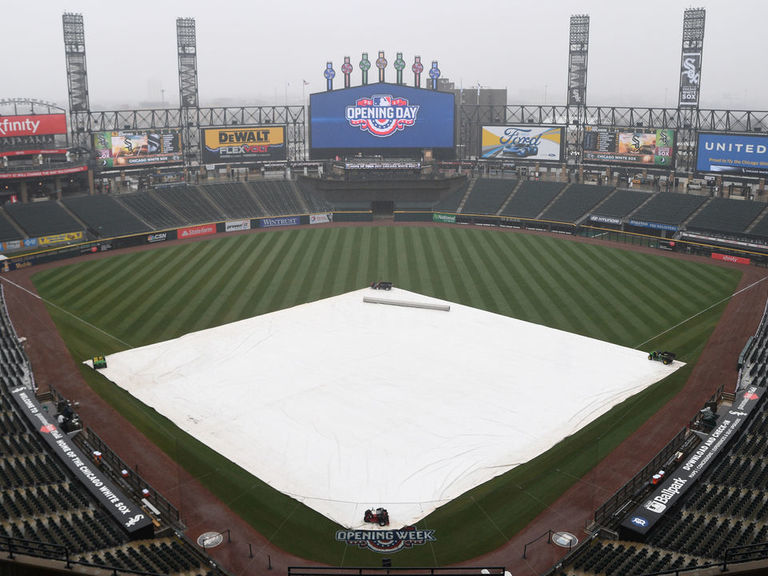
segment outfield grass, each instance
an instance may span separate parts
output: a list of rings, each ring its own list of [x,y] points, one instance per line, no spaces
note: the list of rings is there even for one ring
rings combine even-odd
[[[165,247],[43,271],[33,278],[39,293],[51,303],[49,310],[76,361],[172,338],[187,333],[354,290],[380,279],[392,280],[400,288],[631,347],[674,349],[689,366],[624,403],[543,455],[479,487],[430,515],[421,525],[437,530],[438,543],[408,551],[402,561],[412,565],[446,564],[471,558],[501,546],[664,404],[684,385],[693,365],[726,305],[722,303],[658,338],[654,337],[732,294],[741,274],[726,268],[549,237],[492,230],[444,227],[360,227],[288,230],[217,238],[209,241]],[[169,421],[90,370],[81,369],[88,383],[165,451],[276,545],[300,556],[336,565],[379,564],[381,556],[332,542],[337,525],[259,481],[177,429]],[[608,496],[595,493],[595,508]]]

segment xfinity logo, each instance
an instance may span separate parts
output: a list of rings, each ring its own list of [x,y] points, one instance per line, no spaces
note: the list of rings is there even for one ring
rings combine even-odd
[[[8,118],[4,118],[0,123],[0,136],[6,136],[10,132],[31,132],[32,134],[36,134],[40,124],[40,121],[35,121],[30,118],[28,118],[22,121],[9,121]]]

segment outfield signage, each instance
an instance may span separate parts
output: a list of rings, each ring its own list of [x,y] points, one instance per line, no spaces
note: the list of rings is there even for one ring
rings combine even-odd
[[[30,248],[36,248],[38,245],[38,238],[29,238],[21,240],[15,240],[3,242],[0,242],[0,251],[13,251]]]
[[[592,214],[590,217],[590,221],[594,222],[619,225],[622,223],[622,219],[613,217],[597,215]]]
[[[688,238],[696,240],[706,241],[716,243],[732,245],[764,251],[768,249],[768,245],[732,239],[718,238],[701,234],[689,232],[684,232],[680,235],[684,238]]]
[[[207,224],[198,226],[186,227],[177,229],[177,235],[178,239],[187,239],[195,237],[210,235],[216,233],[216,224]]]
[[[732,406],[721,406],[717,412],[716,426],[700,444],[695,451],[654,490],[641,506],[637,507],[621,524],[621,529],[642,536],[648,533],[663,516],[697,481],[720,453],[724,451],[730,441],[736,436],[752,412],[758,405],[766,389],[761,387],[752,386],[738,394]]]
[[[38,239],[39,245],[43,246],[67,242],[83,240],[84,236],[83,231],[78,231],[76,232],[71,232],[59,234],[40,237]]]
[[[28,149],[22,150],[0,151],[0,157],[9,157],[29,155],[36,155],[38,154],[47,155],[66,154],[67,149],[58,148],[54,149]]]
[[[274,227],[291,226],[300,225],[300,218],[295,216],[290,217],[264,218],[259,220],[259,228],[265,228]]]
[[[44,170],[33,170],[21,172],[12,172],[0,173],[0,179],[31,178],[65,175],[89,171],[88,170],[88,166],[80,166],[68,168]]]
[[[654,229],[677,232],[678,227],[674,225],[653,222],[634,220],[630,219],[628,223],[633,226]]]
[[[149,234],[146,238],[147,243],[154,243],[163,242],[168,239],[168,233],[166,232],[157,233]]]
[[[209,164],[262,160],[267,161],[279,161],[287,159],[286,134],[286,126],[267,125],[269,126],[255,125],[251,126],[237,126],[217,128],[206,128],[202,130],[202,163]]]
[[[735,263],[749,265],[752,261],[748,258],[742,257],[713,252],[710,258],[722,261]]]
[[[243,231],[251,229],[251,224],[250,220],[233,220],[225,222],[225,232]]]
[[[0,118],[0,139],[5,138],[30,136],[67,134],[66,115],[62,113],[60,114],[26,115],[18,116],[4,116]]]
[[[125,496],[123,492],[93,463],[71,442],[70,438],[51,421],[29,388],[22,385],[11,390],[11,394],[20,410],[56,456],[68,469],[72,474],[119,524],[130,535],[136,537],[151,538],[154,532],[151,520],[135,502]]]
[[[409,526],[399,530],[337,530],[335,537],[336,542],[344,542],[349,545],[354,545],[375,552],[389,554],[415,546],[437,541],[433,530],[424,530]]]
[[[683,51],[681,58],[681,68],[679,100],[680,107],[690,107],[699,105],[699,99],[700,81],[702,58],[702,49]]]
[[[433,213],[433,222],[446,223],[456,223],[456,214],[451,214]]]
[[[565,138],[565,128],[561,126],[523,124],[521,125],[482,126],[481,131],[481,159],[556,161],[561,162]]]
[[[318,214],[309,214],[309,224],[321,224],[328,223],[332,222],[333,218],[333,213],[322,213]]]
[[[768,173],[768,136],[763,136],[742,134],[698,133],[696,170],[702,172],[710,172],[749,175],[763,175]]]

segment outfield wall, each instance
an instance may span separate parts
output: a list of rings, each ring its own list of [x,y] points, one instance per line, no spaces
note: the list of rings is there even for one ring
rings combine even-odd
[[[666,238],[657,234],[648,234],[646,230],[636,232],[617,229],[610,224],[596,226],[538,219],[414,210],[396,210],[393,215],[396,222],[433,222],[439,224],[458,224],[519,229],[588,237],[625,244],[638,245],[681,253],[709,257],[717,260],[747,265],[768,266],[768,246],[765,252],[759,252],[760,245],[684,232],[681,239]],[[293,215],[221,221],[71,244],[61,247],[53,247],[10,257],[0,263],[0,273],[58,260],[140,245],[259,229],[278,228],[339,222],[370,222],[374,220],[372,210],[341,210],[327,213]]]

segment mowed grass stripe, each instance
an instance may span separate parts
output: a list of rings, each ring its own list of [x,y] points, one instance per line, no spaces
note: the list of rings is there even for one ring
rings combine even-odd
[[[262,277],[261,273],[262,269],[269,261],[274,248],[279,240],[279,235],[268,233],[260,233],[246,236],[248,251],[246,258],[241,262],[241,268],[232,278],[232,295],[223,313],[223,319],[228,323],[252,316],[256,308],[259,298],[259,293],[255,290]]]
[[[301,269],[295,264],[301,260],[302,253],[305,249],[303,234],[286,234],[286,242],[279,260],[275,262],[276,266],[270,271],[270,284],[262,304],[266,309],[271,311],[280,309],[284,306],[286,294],[291,284],[296,281],[296,275],[301,274]]]
[[[627,330],[633,326],[629,321],[620,314],[620,309],[617,303],[618,296],[611,291],[604,289],[603,280],[599,274],[593,274],[590,270],[591,258],[587,252],[569,249],[571,242],[559,242],[557,248],[551,252],[554,267],[573,278],[574,294],[578,299],[584,311],[593,321],[596,327],[596,331],[591,333],[598,339],[614,342],[621,341],[628,341]]]
[[[196,319],[192,315],[192,311],[200,301],[216,297],[209,290],[208,284],[215,276],[215,271],[220,264],[218,245],[208,241],[199,243],[200,249],[196,251],[195,258],[184,266],[184,273],[175,277],[169,287],[171,297],[167,300],[161,300],[150,293],[151,306],[145,310],[142,324],[136,327],[138,333],[143,337],[164,340],[197,329]]]
[[[612,315],[621,319],[629,329],[613,342],[628,346],[637,342],[637,335],[647,333],[646,317],[643,313],[646,307],[638,301],[640,295],[631,286],[625,270],[620,269],[605,251],[596,248],[603,248],[589,245],[577,245],[567,242],[565,249],[569,258],[583,268],[584,273],[588,274],[597,282],[593,286],[605,307],[604,314]],[[611,295],[610,299],[605,298],[604,291]],[[607,267],[610,263],[614,266]]]
[[[464,234],[464,242],[457,244],[461,260],[467,263],[467,268],[471,278],[475,283],[479,283],[484,287],[484,291],[481,295],[485,304],[484,309],[496,313],[503,313],[506,301],[503,295],[503,286],[508,275],[505,271],[496,269],[495,263],[490,263],[487,258],[488,252],[484,249],[486,245],[484,240],[490,231],[482,230],[467,230],[472,234]]]
[[[219,312],[229,301],[231,294],[232,278],[241,267],[249,246],[245,240],[246,236],[239,236],[228,239],[228,244],[222,247],[225,253],[225,258],[220,259],[210,279],[206,284],[205,289],[209,294],[213,294],[214,298],[203,298],[190,310],[190,314],[194,321],[192,326],[194,330],[200,330],[216,325],[220,316]]]
[[[110,308],[103,308],[98,311],[104,322],[115,323],[117,329],[128,334],[134,334],[136,324],[141,321],[143,311],[142,306],[150,306],[154,301],[173,296],[166,293],[167,288],[165,278],[176,273],[189,262],[190,252],[181,246],[177,247],[157,249],[158,257],[152,259],[153,253],[142,253],[140,258],[131,263],[127,271],[133,274],[122,279],[118,286],[107,285],[103,288],[108,291],[103,301],[115,304]],[[113,298],[111,290],[115,290]],[[122,257],[116,259],[121,261]]]
[[[605,307],[610,307],[611,293],[601,289],[598,278],[593,278],[574,263],[573,259],[568,257],[563,251],[568,241],[553,239],[549,246],[547,252],[548,264],[547,268],[553,271],[553,282],[560,282],[556,275],[570,277],[570,289],[567,294],[566,300],[570,299],[573,305],[566,308],[570,311],[576,310],[578,321],[582,324],[578,333],[603,340],[614,341],[626,332],[626,328],[621,319],[607,313]]]

